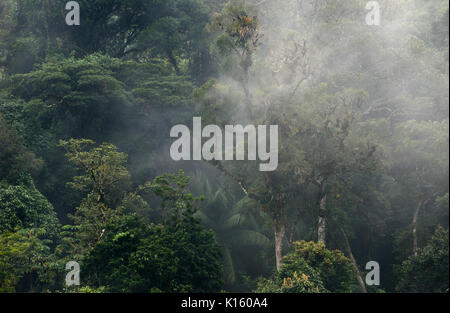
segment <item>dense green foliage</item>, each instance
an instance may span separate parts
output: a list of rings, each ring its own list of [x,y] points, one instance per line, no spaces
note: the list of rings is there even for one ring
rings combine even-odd
[[[93,286],[101,286],[106,287],[106,291],[119,292],[219,292],[221,287],[221,273],[218,261],[220,250],[211,232],[202,229],[198,222],[186,211],[179,226],[155,225],[145,225],[138,218],[126,217],[121,220],[111,222],[107,229],[108,234],[103,241],[96,246],[86,259],[84,277]]]
[[[319,292],[448,292],[449,144],[448,2],[443,0],[380,0],[381,26],[368,26],[364,22],[366,0],[125,0],[80,0],[81,25],[69,27],[64,21],[66,0],[1,0],[0,5],[0,292],[271,292],[294,293]],[[254,161],[173,162],[170,157],[170,129],[177,124],[190,125],[194,116],[201,117],[203,125],[279,125],[278,169],[263,173]],[[365,263],[376,260],[381,266],[381,286],[364,286]],[[65,287],[66,262],[77,261],[81,267],[81,286]]]
[[[294,269],[296,260],[301,259],[305,260],[307,264],[318,271],[326,289],[332,292],[347,292],[351,291],[351,285],[353,278],[351,270],[350,260],[344,256],[342,252],[338,250],[333,251],[326,249],[322,243],[318,243],[301,241],[301,242],[294,242],[294,252],[286,256],[285,264],[289,264],[288,268]]]
[[[15,287],[22,275],[23,275],[22,270],[26,262],[26,255],[28,251],[28,246],[23,237],[16,233],[6,232],[4,231],[0,236],[0,292],[11,292],[15,291]]]
[[[322,243],[318,243],[301,241],[302,242],[294,242],[294,251],[284,257],[282,267],[269,282],[260,281],[258,287],[257,292],[279,292],[288,293],[297,292],[301,293],[314,292],[333,292],[338,293],[351,292],[353,279],[350,260],[344,256],[342,252],[338,250],[330,251]],[[267,289],[268,287],[276,289]]]
[[[30,178],[29,178],[19,185],[8,185],[4,183],[0,183],[0,231],[13,231],[17,228],[41,228],[45,230],[47,238],[54,240],[59,236],[59,223],[52,206],[36,188]]]
[[[448,284],[440,278],[449,276],[449,236],[448,231],[442,228],[438,228],[429,243],[421,250],[417,256],[411,256],[398,266],[398,270],[399,282],[396,289],[401,292],[448,292]]]
[[[296,258],[292,263],[288,262],[282,265],[280,271],[273,275],[273,277],[269,279],[260,279],[257,283],[257,288],[254,292],[261,293],[323,293],[328,292],[323,285],[321,278],[317,271],[306,263],[306,261],[300,258]]]

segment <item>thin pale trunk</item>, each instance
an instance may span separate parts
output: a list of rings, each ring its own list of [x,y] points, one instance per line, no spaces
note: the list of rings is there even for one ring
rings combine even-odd
[[[413,244],[413,252],[414,256],[417,256],[418,254],[418,241],[417,232],[418,216],[420,211],[421,205],[422,207],[422,202],[420,202],[417,206],[414,213],[413,218],[412,228]]]
[[[252,119],[251,102],[252,102],[251,97],[252,99],[251,93],[249,87],[249,72],[250,68],[252,65],[252,55],[251,53],[247,53],[244,58],[241,62],[241,66],[243,70],[242,86],[245,96],[245,103],[246,109],[248,116],[248,118]]]
[[[344,238],[344,243],[346,252],[351,261],[352,265],[353,271],[357,279],[359,285],[361,289],[362,293],[367,293],[367,290],[364,282],[361,276],[358,265],[352,253],[351,247],[347,236],[344,230],[339,226],[339,228]]]
[[[282,257],[283,257],[282,253],[282,249],[283,239],[285,235],[286,229],[284,223],[280,223],[275,227],[274,231],[275,241],[276,264],[277,271],[280,271],[282,263]]]
[[[326,194],[323,194],[320,199],[319,208],[318,230],[318,242],[321,243],[326,244],[326,201],[327,197]]]
[[[99,188],[98,192],[99,194],[97,200],[97,205],[99,206],[100,212],[102,216],[102,228],[95,244],[101,241],[104,236],[105,232],[105,225],[107,221],[107,218],[105,210],[106,210],[106,206],[104,204],[104,198],[105,196],[102,188]]]

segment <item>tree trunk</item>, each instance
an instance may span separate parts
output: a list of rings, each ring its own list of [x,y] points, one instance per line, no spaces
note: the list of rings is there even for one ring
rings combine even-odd
[[[179,69],[177,61],[172,51],[168,51],[167,54],[167,58],[168,56],[169,61],[173,66],[176,73],[177,76],[178,74],[178,77],[181,73],[180,69]]]
[[[249,71],[252,65],[252,54],[250,53],[249,52],[241,62],[241,66],[244,72],[242,80],[242,86],[245,96],[245,101],[246,113],[248,114],[248,118],[251,119],[252,117],[252,112],[251,108],[252,98],[251,93],[249,87]]]
[[[319,203],[319,209],[318,230],[318,242],[321,243],[326,244],[326,202],[327,196],[324,192],[321,196]]]
[[[282,253],[282,249],[283,239],[285,235],[286,229],[284,223],[278,223],[275,227],[274,231],[275,241],[276,264],[277,271],[280,271],[282,263],[282,257],[283,257]]]
[[[358,265],[352,253],[351,247],[347,236],[344,230],[339,226],[338,226],[341,233],[342,233],[344,240],[345,249],[347,254],[351,261],[353,269],[353,271],[357,279],[359,285],[361,289],[362,293],[367,293],[367,290],[364,282],[361,276]]]
[[[412,226],[413,245],[413,252],[414,256],[417,256],[418,254],[418,244],[417,231],[418,217],[420,210],[420,209],[422,206],[422,202],[419,202],[414,212]]]

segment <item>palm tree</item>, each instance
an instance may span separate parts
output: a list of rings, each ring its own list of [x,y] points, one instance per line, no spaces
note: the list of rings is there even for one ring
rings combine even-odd
[[[257,217],[252,213],[248,206],[250,200],[246,197],[238,199],[233,192],[227,190],[223,183],[219,183],[216,188],[213,187],[209,178],[202,172],[196,171],[191,180],[191,189],[198,194],[203,194],[205,198],[197,214],[202,221],[204,226],[211,229],[215,232],[217,241],[222,247],[224,267],[224,277],[226,286],[231,287],[237,282],[236,254],[237,250],[255,248],[262,249],[271,247],[271,241],[262,231],[261,223],[258,223]]]

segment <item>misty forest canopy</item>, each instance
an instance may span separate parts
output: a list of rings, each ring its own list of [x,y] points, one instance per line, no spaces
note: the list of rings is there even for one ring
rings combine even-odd
[[[1,0],[0,5],[0,292],[279,292],[283,293],[326,292],[448,292],[449,261],[449,79],[448,2],[419,0],[380,1],[380,25],[366,25],[367,1],[359,0],[126,0],[79,0],[81,14],[80,25],[67,26],[64,0]],[[170,156],[172,126],[192,124],[195,118],[201,118],[202,125],[217,125],[217,133],[228,125],[277,125],[279,138],[276,171],[259,171],[259,163],[242,157],[236,150],[227,151],[229,157],[174,161]],[[67,262],[76,260],[81,268],[80,286],[65,286]],[[366,285],[366,264],[372,260],[380,264],[380,285]]]

